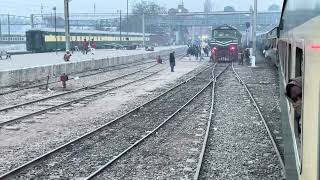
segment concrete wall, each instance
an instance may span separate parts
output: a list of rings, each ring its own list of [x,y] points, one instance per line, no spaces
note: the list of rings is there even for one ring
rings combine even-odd
[[[54,65],[42,66],[30,68],[16,70],[6,71],[0,71],[0,87],[15,86],[24,83],[28,83],[36,81],[42,81],[47,78],[48,74],[52,80],[59,77],[63,73],[72,74],[87,71],[105,68],[118,65],[125,64],[151,59],[155,59],[158,55],[167,57],[173,50],[178,54],[186,53],[186,47],[180,47],[176,48],[165,50],[158,52],[150,52],[142,54],[127,56],[115,57],[103,59],[91,60],[82,61],[74,62],[68,62],[60,64]]]

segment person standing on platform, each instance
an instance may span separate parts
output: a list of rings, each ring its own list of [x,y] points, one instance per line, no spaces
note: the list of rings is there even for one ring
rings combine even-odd
[[[175,62],[175,57],[174,56],[175,52],[171,52],[173,53],[170,53],[169,61],[170,61],[171,72],[174,72]]]
[[[83,44],[83,48],[84,52],[82,53],[87,54],[88,53],[89,43],[86,39],[84,39]]]
[[[90,51],[93,56],[95,54],[95,50],[97,47],[96,43],[93,38],[91,42],[91,47]]]

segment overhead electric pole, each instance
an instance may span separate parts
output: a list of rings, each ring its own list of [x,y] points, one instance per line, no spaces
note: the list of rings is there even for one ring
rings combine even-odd
[[[143,11],[142,18],[142,24],[143,38],[143,47],[145,47],[145,14]]]
[[[252,23],[253,29],[253,33],[252,33],[253,35],[252,39],[253,43],[253,49],[252,56],[255,57],[256,55],[256,36],[257,20],[257,0],[254,0],[254,5],[253,20],[253,25]]]
[[[70,33],[69,18],[69,1],[72,1],[70,0],[64,0],[64,6],[65,22],[65,34],[66,50],[70,50]]]
[[[55,35],[55,50],[57,55],[57,48],[58,50],[57,45],[57,24],[56,13],[56,9],[57,11],[56,7],[53,8],[54,14],[54,21]]]
[[[129,31],[128,27],[129,29],[128,24],[129,18],[129,14],[128,9],[129,11],[129,5],[128,0],[127,1],[127,19],[126,23],[127,35],[126,39],[128,43],[129,34],[128,30]]]
[[[256,36],[257,20],[257,0],[254,0],[254,5],[253,16],[252,33],[252,52],[251,63],[251,67],[255,67],[256,55]]]
[[[10,27],[11,29],[10,22],[10,15],[8,13],[8,21],[7,19],[8,23],[8,34],[9,38],[11,34],[11,30]]]
[[[96,13],[96,4],[94,2],[94,16]]]
[[[120,32],[120,44],[122,44],[122,12],[120,9],[120,30],[119,28]]]

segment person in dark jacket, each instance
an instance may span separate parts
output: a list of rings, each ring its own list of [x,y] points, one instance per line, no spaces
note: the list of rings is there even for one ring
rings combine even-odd
[[[289,82],[286,86],[286,92],[285,94],[290,102],[291,102],[295,111],[295,119],[298,126],[298,132],[300,135],[301,131],[301,121],[302,103],[302,77],[300,76],[293,79],[290,79]]]
[[[170,52],[170,59],[169,57],[170,60],[171,72],[174,72],[175,60],[174,53],[176,52],[172,52],[171,54]]]

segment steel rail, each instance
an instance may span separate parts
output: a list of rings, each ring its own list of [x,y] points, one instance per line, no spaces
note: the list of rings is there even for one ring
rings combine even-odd
[[[193,79],[194,79],[200,74],[212,66],[208,66],[201,71],[197,73],[191,77],[175,86],[169,89],[163,93],[150,100],[139,106],[131,110],[111,121],[91,131],[86,133],[81,136],[66,143],[42,155],[30,161],[23,164],[18,167],[11,170],[4,174],[0,175],[0,179],[10,178],[11,177],[15,175],[13,174],[20,172],[25,169],[33,165],[38,161],[39,161],[48,157],[52,154],[62,149],[87,137],[111,125],[123,118],[137,111],[143,107],[153,102],[177,88]]]
[[[270,140],[271,141],[274,148],[280,164],[283,171],[284,173],[285,169],[285,166],[278,148],[273,137],[268,125],[267,124],[265,119],[258,105],[251,92],[247,86],[247,85],[242,79],[239,75],[234,68],[233,63],[232,65],[232,69],[235,75],[238,80],[245,88],[251,100],[251,101],[255,107],[260,117],[263,122],[269,136]]]
[[[199,156],[199,160],[197,165],[196,172],[193,179],[196,180],[198,180],[202,166],[204,156],[207,145],[210,130],[213,116],[214,114],[213,109],[214,111],[215,97],[215,87],[217,79],[229,68],[230,64],[227,67],[216,76],[213,73],[212,93],[212,97],[210,113],[207,126],[205,135],[203,143],[201,150],[201,152]]]

